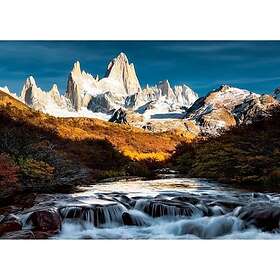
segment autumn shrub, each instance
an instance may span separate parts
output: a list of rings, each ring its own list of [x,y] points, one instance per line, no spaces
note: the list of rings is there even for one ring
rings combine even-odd
[[[141,161],[144,160],[148,160],[163,161],[167,159],[170,155],[170,154],[163,152],[140,152],[134,151],[127,149],[126,148],[123,152],[124,155],[133,160]]]
[[[19,179],[18,177],[19,173],[19,169],[15,164],[8,154],[2,153],[0,155],[0,201],[1,203],[3,198],[4,199],[8,198],[14,194],[19,188]]]
[[[106,179],[109,178],[122,177],[127,175],[125,171],[123,170],[94,170],[94,177],[98,180]]]
[[[9,156],[10,155],[4,154],[6,153],[1,153],[0,156],[0,187],[3,188],[3,187],[15,184],[19,183],[18,182],[18,174],[19,168],[17,167]]]
[[[136,176],[150,176],[156,168],[164,163],[175,149],[176,144],[184,138],[173,133],[148,133],[143,130],[134,127],[118,125],[96,119],[82,118],[60,118],[52,117],[31,109],[23,103],[0,91],[0,153],[8,154],[15,167],[18,166],[18,183],[30,191],[34,185],[37,192],[44,188],[47,191],[63,184],[69,186],[82,183],[87,183],[96,178],[115,177],[131,175]]]
[[[54,167],[50,166],[48,163],[41,161],[35,160],[31,158],[23,158],[19,159],[19,165],[23,176],[26,178],[33,180],[39,180],[48,181],[52,179],[54,174]]]

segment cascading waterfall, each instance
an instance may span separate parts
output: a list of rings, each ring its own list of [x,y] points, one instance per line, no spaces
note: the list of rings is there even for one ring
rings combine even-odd
[[[175,178],[150,181],[116,182],[96,185],[74,195],[65,195],[53,196],[52,204],[62,219],[62,230],[52,238],[73,239],[81,239],[85,238],[100,239],[199,239],[264,238],[280,239],[280,195],[275,193],[261,194],[232,189],[227,186],[223,186],[195,179]],[[49,199],[44,206],[44,196],[38,204],[38,208],[43,207],[47,209],[50,202]],[[27,225],[26,218],[29,214],[23,213],[21,221]]]
[[[143,200],[139,203],[136,203],[136,204],[135,208],[141,210],[146,213],[152,216],[153,217],[159,217],[166,216],[170,217],[183,216],[191,216],[196,214],[197,215],[202,215],[202,211],[197,208],[191,204],[189,203],[184,203],[180,204],[165,200],[164,201],[156,200]]]
[[[122,215],[126,208],[121,204],[111,204],[113,205],[99,206],[86,207],[78,206],[69,206],[60,208],[59,212],[63,219],[73,219],[86,222],[92,224],[97,227],[104,225],[118,224],[122,224]]]

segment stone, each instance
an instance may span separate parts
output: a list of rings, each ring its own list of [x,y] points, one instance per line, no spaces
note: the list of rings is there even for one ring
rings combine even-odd
[[[122,215],[122,218],[124,225],[132,226],[135,225],[132,218],[130,214],[126,212],[125,211]]]
[[[27,223],[31,224],[33,230],[38,231],[49,232],[47,231],[54,232],[59,232],[61,228],[61,221],[62,223],[60,216],[56,210],[54,209],[43,209],[41,210],[36,210],[30,214],[30,215],[27,220]]]
[[[17,219],[14,219],[10,220],[2,221],[0,224],[0,236],[4,235],[9,232],[17,231],[22,229],[22,224]]]
[[[245,221],[248,226],[254,226],[265,231],[269,231],[270,232],[274,230],[278,230],[280,226],[280,207],[268,204],[266,205],[260,205],[262,206],[255,205],[251,206],[243,207],[237,212],[239,218]]]
[[[127,118],[125,110],[121,108],[119,108],[119,109],[115,111],[113,115],[109,120],[111,122],[122,124],[127,124]]]

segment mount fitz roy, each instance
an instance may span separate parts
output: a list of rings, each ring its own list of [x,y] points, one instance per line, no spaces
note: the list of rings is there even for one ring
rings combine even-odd
[[[273,95],[262,95],[225,85],[200,98],[188,85],[178,85],[171,87],[168,80],[161,81],[157,85],[141,88],[134,65],[130,63],[124,53],[121,53],[108,64],[104,77],[94,76],[82,70],[79,61],[75,63],[68,77],[66,93],[61,95],[55,83],[49,91],[45,91],[38,87],[33,76],[28,77],[19,96],[11,93],[7,87],[0,89],[12,95],[32,108],[57,117],[92,117],[122,123],[127,123],[156,132],[177,129],[195,134],[216,134],[221,129],[243,123],[249,123],[268,114],[270,109],[279,105],[279,89],[274,90]]]

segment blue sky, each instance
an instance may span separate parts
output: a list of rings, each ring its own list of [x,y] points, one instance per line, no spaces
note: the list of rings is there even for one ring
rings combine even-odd
[[[19,92],[27,76],[32,75],[42,89],[49,90],[53,83],[57,83],[61,92],[65,91],[68,74],[76,60],[80,61],[82,69],[94,75],[103,76],[109,61],[121,52],[126,52],[130,62],[134,63],[141,85],[152,85],[163,79],[168,79],[172,85],[185,83],[201,95],[203,95],[222,84],[228,84],[261,93],[265,92],[270,93],[276,88],[280,86],[280,41],[0,41],[0,86],[7,85],[14,92]]]

